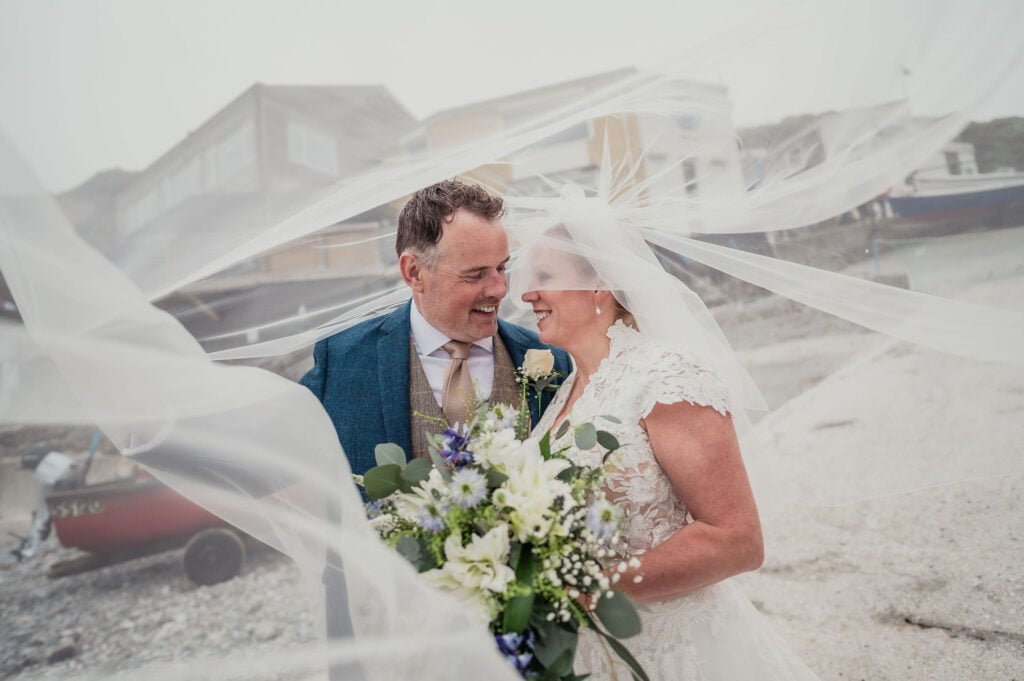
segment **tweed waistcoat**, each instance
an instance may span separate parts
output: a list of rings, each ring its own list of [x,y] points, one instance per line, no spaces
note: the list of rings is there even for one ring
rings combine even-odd
[[[439,433],[444,429],[446,421],[443,413],[434,395],[421,364],[414,342],[410,341],[409,349],[410,432],[413,458],[428,458],[429,454],[426,438],[427,434]],[[494,368],[494,377],[491,394],[488,404],[507,404],[517,408],[520,401],[520,391],[515,376],[516,367],[500,337],[497,333],[493,338]]]

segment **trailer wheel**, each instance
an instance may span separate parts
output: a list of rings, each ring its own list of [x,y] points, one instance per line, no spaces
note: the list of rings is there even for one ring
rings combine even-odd
[[[184,571],[190,580],[197,585],[210,585],[225,581],[237,575],[245,559],[246,552],[244,543],[235,531],[225,528],[218,528],[205,529],[193,536],[186,545],[183,560]]]

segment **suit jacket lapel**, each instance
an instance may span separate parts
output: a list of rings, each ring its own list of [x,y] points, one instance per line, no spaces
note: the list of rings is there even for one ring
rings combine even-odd
[[[408,459],[412,454],[409,421],[410,406],[409,391],[410,313],[411,301],[391,315],[382,327],[382,334],[377,343],[378,378],[383,422],[385,428],[386,442],[396,443],[404,449]],[[357,393],[354,398],[358,399]]]
[[[498,319],[498,332],[513,363],[515,369],[522,367],[525,359],[526,350],[542,345],[530,343],[530,339],[517,331],[516,327]],[[532,424],[536,425],[539,421],[544,409],[551,398],[552,393],[546,392],[541,395],[541,404],[539,405],[535,394],[532,388],[528,392],[528,403]]]

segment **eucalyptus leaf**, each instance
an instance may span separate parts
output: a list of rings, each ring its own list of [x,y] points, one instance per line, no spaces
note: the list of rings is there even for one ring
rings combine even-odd
[[[375,459],[378,466],[383,466],[389,464],[393,464],[403,468],[406,464],[406,456],[404,451],[399,445],[392,443],[382,443],[375,446]]]
[[[364,475],[364,487],[368,496],[374,500],[384,498],[399,490],[401,469],[397,464],[387,464],[369,469]]]
[[[600,418],[602,418],[613,423],[620,424],[621,424],[621,420],[618,418],[614,416],[608,415],[601,415]]]
[[[566,419],[562,423],[557,430],[555,434],[555,440],[559,439],[564,436],[571,426],[570,420]]]
[[[508,632],[521,633],[527,626],[533,606],[535,596],[531,591],[530,593],[516,596],[509,600],[505,607],[503,619],[503,631]]]
[[[611,597],[601,597],[594,612],[609,634],[619,639],[629,638],[640,633],[642,626],[639,616],[631,600],[620,592],[614,590]]]
[[[427,480],[433,467],[432,463],[425,459],[419,458],[410,462],[402,469],[401,476],[411,484],[415,485]]]
[[[583,450],[589,450],[596,446],[597,442],[597,432],[595,426],[591,423],[586,423],[577,427],[575,433],[575,443],[578,449]]]
[[[620,444],[616,437],[607,431],[599,431],[596,432],[597,441],[604,449],[611,451],[619,448]]]

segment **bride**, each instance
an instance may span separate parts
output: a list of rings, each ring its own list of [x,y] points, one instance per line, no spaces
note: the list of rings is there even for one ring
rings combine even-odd
[[[543,342],[560,347],[572,354],[575,370],[562,384],[535,431],[556,430],[564,422],[595,422],[623,443],[608,473],[607,496],[627,515],[621,548],[624,557],[639,557],[639,565],[620,576],[619,587],[642,604],[643,632],[626,643],[652,679],[813,679],[817,677],[771,632],[751,603],[727,579],[740,573],[761,567],[764,552],[760,520],[739,449],[729,388],[710,365],[688,349],[687,337],[675,338],[675,343],[650,334],[642,321],[621,300],[655,294],[658,266],[599,240],[617,232],[576,223],[573,234],[590,241],[591,259],[581,254],[584,247],[570,235],[571,225],[552,228],[531,249],[528,289],[520,297],[532,306]],[[592,673],[596,679],[631,678],[628,669],[593,634],[580,636],[576,673]],[[555,445],[568,447],[568,454],[577,464],[594,465],[595,451],[581,451],[574,446],[570,428]],[[688,315],[685,306],[664,292],[659,297],[662,317]],[[610,281],[598,271],[633,271],[624,281]],[[652,319],[650,332],[666,325]],[[610,267],[608,254],[619,253]]]

